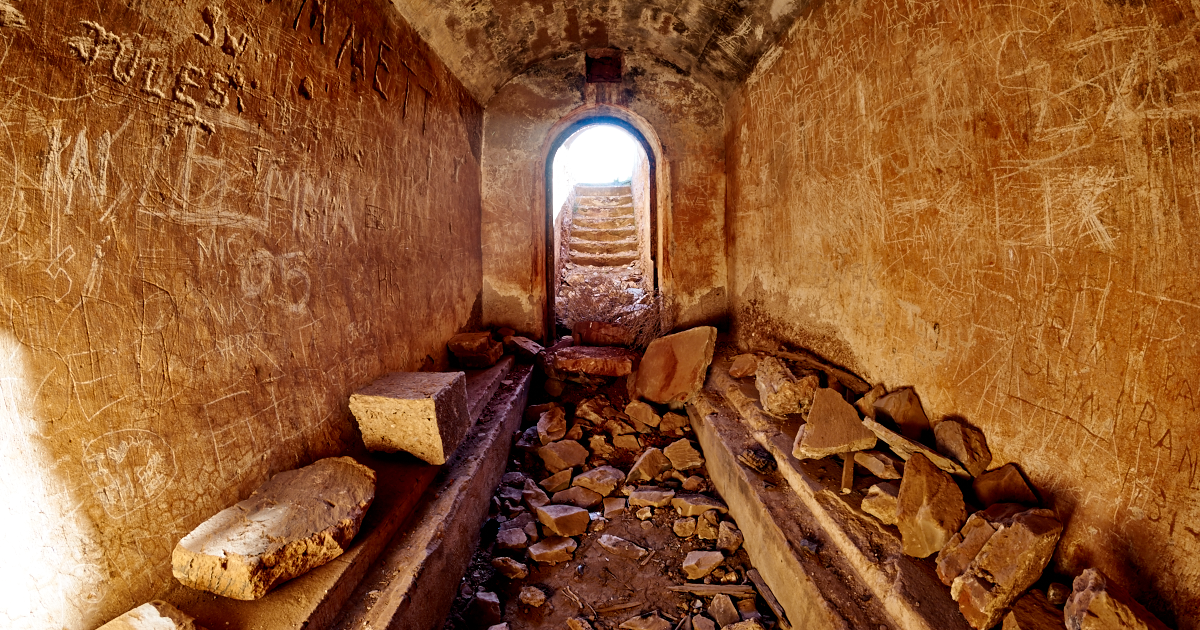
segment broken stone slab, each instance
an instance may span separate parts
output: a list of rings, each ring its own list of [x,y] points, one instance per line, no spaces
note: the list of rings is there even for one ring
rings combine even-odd
[[[753,376],[757,369],[759,362],[758,356],[751,354],[741,354],[734,357],[729,368],[729,374],[735,378],[743,378]]]
[[[647,555],[648,551],[644,548],[633,543],[623,538],[607,534],[604,534],[599,537],[598,542],[601,546],[610,553],[619,556],[639,560]]]
[[[697,518],[696,535],[703,540],[717,540],[719,536],[719,530],[718,526],[719,520],[719,513],[715,510],[707,510]]]
[[[864,417],[875,420],[875,412],[874,403],[881,397],[886,394],[886,390],[882,384],[876,384],[853,404]]]
[[[956,420],[944,419],[933,429],[938,451],[949,456],[958,462],[973,476],[978,476],[986,470],[992,459],[991,453],[987,445],[985,435],[979,430],[968,426]]]
[[[711,510],[724,514],[728,512],[727,506],[723,503],[706,495],[696,494],[681,494],[676,496],[671,500],[671,504],[681,516],[699,516]]]
[[[546,595],[541,589],[531,586],[523,586],[520,591],[518,598],[521,603],[536,608],[541,607],[546,601]]]
[[[707,617],[700,615],[695,615],[691,617],[691,621],[693,630],[718,630],[715,622]]]
[[[714,352],[717,334],[716,328],[707,325],[654,339],[648,346],[639,366],[633,390],[633,397],[664,404],[680,404],[685,402],[702,387]]]
[[[823,388],[815,391],[806,423],[800,427],[793,444],[792,455],[798,459],[818,459],[836,454],[872,449],[877,441],[875,434],[863,425],[856,410],[833,389]]]
[[[1064,613],[1052,605],[1041,591],[1034,589],[1017,599],[1003,619],[1001,630],[1065,630]]]
[[[651,405],[639,400],[633,400],[625,407],[625,414],[635,421],[649,427],[658,427],[661,421],[661,416],[659,416]]]
[[[1167,626],[1135,600],[1125,589],[1115,583],[1098,569],[1090,568],[1074,579],[1072,593],[1066,603],[1064,611],[1065,622],[1068,630],[1167,630]]]
[[[936,561],[936,571],[940,580],[949,587],[958,576],[966,571],[979,552],[996,531],[998,525],[991,522],[983,512],[976,512],[969,517],[959,532],[954,535],[939,552]]]
[[[537,451],[549,472],[556,473],[566,469],[581,466],[586,462],[589,453],[585,447],[575,441],[563,440],[540,447]]]
[[[966,479],[971,477],[970,473],[956,462],[919,443],[905,437],[870,419],[863,419],[862,423],[875,434],[878,439],[889,445],[894,452],[907,462],[914,454],[918,453],[922,455],[940,469],[954,476]]]
[[[714,597],[708,608],[708,612],[711,617],[716,620],[719,627],[724,628],[740,621],[740,616],[730,597],[724,594],[721,594]]]
[[[640,616],[628,619],[617,627],[622,630],[672,630],[672,624],[655,613]]]
[[[479,369],[493,366],[503,355],[503,345],[495,340],[490,332],[479,332],[461,333],[453,336],[447,344],[447,348],[464,367],[472,369]]]
[[[608,322],[590,321],[586,322],[577,322],[572,328],[572,335],[576,344],[586,346],[631,346],[634,341],[634,336],[631,330],[621,325]]]
[[[929,420],[914,389],[909,386],[889,393],[879,398],[873,405],[876,413],[875,418],[881,413],[895,422],[903,436],[913,440],[918,440],[931,429]]]
[[[626,474],[611,466],[601,466],[576,476],[571,483],[576,486],[586,488],[602,496],[609,496],[625,478]]]
[[[545,445],[555,441],[560,440],[565,436],[567,430],[566,417],[566,411],[561,407],[553,407],[541,415],[536,425],[539,438],[541,444]]]
[[[683,435],[684,429],[688,427],[689,422],[686,416],[671,412],[663,415],[662,419],[659,426],[659,431],[664,434],[678,437]]]
[[[976,630],[984,630],[997,624],[1009,606],[1039,578],[1052,557],[1062,530],[1062,525],[1051,510],[1033,509],[1015,515],[1010,525],[1001,527],[991,536],[964,573],[951,583],[951,595],[966,619]]]
[[[576,542],[573,538],[556,536],[551,536],[529,547],[528,553],[531,560],[544,564],[556,564],[562,562],[570,561],[577,546]]]
[[[860,505],[862,511],[876,518],[886,525],[895,525],[899,490],[899,484],[892,482],[883,482],[870,487]]]
[[[551,497],[551,502],[557,504],[567,504],[582,508],[589,508],[600,504],[603,498],[601,494],[580,486],[574,486],[556,493]]]
[[[514,559],[504,556],[496,556],[491,561],[491,565],[498,570],[509,579],[523,579],[528,576],[528,567]]]
[[[1009,463],[995,470],[984,473],[976,477],[972,484],[976,497],[985,507],[1000,503],[1017,503],[1033,506],[1038,504],[1037,497],[1016,465]]]
[[[682,483],[682,489],[691,493],[696,493],[702,491],[705,487],[705,483],[703,478],[697,475],[693,475],[686,478]]]
[[[881,451],[873,450],[855,452],[854,457],[856,463],[864,467],[874,476],[885,480],[898,479],[902,478],[903,462]]]
[[[636,436],[632,435],[618,435],[613,440],[614,447],[619,450],[634,451],[640,450],[642,445]]]
[[[938,552],[963,525],[967,517],[962,493],[958,486],[948,474],[933,464],[922,454],[915,452],[907,462],[897,498],[896,524],[901,532],[903,551],[907,555],[923,558]]]
[[[546,493],[535,483],[530,479],[527,479],[524,487],[522,491],[522,497],[524,501],[531,509],[543,506],[549,504],[550,500]]]
[[[819,385],[819,378],[813,375],[797,379],[781,360],[773,356],[767,356],[760,360],[755,373],[755,386],[759,393],[759,400],[764,410],[771,414],[780,415],[803,413],[808,410],[815,392]]]
[[[529,540],[528,536],[524,530],[520,528],[510,528],[508,529],[501,529],[497,534],[497,544],[501,549],[508,550],[515,550],[524,549],[529,546]]]
[[[572,480],[573,468],[566,468],[539,482],[539,485],[547,492],[553,493],[562,491],[572,484]]]
[[[626,511],[626,499],[617,497],[610,497],[603,500],[603,517],[610,519],[615,518]]]
[[[637,507],[647,506],[652,507],[664,507],[670,504],[675,495],[673,490],[650,487],[637,489],[629,496],[628,503],[630,506]]]
[[[196,624],[194,619],[168,603],[160,600],[155,600],[136,607],[102,625],[98,630],[204,630],[204,628]]]
[[[465,373],[395,372],[382,377],[349,397],[349,407],[361,431],[366,448],[373,451],[393,452],[405,451],[433,465],[443,465],[461,442],[472,424],[467,402]]]
[[[539,521],[547,530],[557,536],[566,537],[577,536],[586,533],[590,520],[589,512],[585,509],[567,505],[551,504],[533,509]]]
[[[614,447],[607,442],[604,436],[596,435],[592,435],[589,439],[589,443],[588,448],[597,456],[603,458],[607,458],[612,456],[614,452]]]
[[[513,335],[509,340],[516,354],[527,359],[537,359],[544,353],[545,349],[542,345],[526,337]]]
[[[724,555],[719,551],[691,551],[686,556],[682,565],[682,570],[686,578],[690,580],[699,580],[710,574],[712,571],[724,561]]]
[[[732,555],[739,549],[744,541],[744,537],[740,530],[729,521],[722,521],[719,526],[717,542],[717,548],[726,553]]]
[[[672,525],[672,530],[675,535],[681,538],[687,538],[692,536],[696,533],[697,521],[696,517],[686,517],[675,520]]]
[[[704,460],[700,453],[695,449],[690,441],[686,439],[680,439],[664,448],[663,452],[670,461],[671,465],[675,470],[684,471],[703,466]]]
[[[278,583],[294,578],[341,555],[355,536],[375,495],[375,472],[349,457],[324,458],[304,468],[279,473],[254,491],[250,497],[218,513],[201,524],[178,543],[172,554],[172,573],[184,586],[239,600],[259,599]]]
[[[592,376],[617,377],[626,376],[632,373],[633,367],[638,361],[638,354],[631,350],[616,347],[572,346],[557,350],[550,354],[549,360],[554,371],[586,374]]]
[[[631,484],[651,480],[671,468],[671,463],[661,450],[654,447],[646,449],[631,468],[626,478],[626,483]]]

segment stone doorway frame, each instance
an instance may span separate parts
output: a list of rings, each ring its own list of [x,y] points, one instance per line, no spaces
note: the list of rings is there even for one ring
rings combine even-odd
[[[665,214],[669,214],[669,184],[661,142],[651,125],[644,119],[628,110],[610,105],[600,104],[579,109],[566,116],[552,127],[542,154],[542,188],[544,192],[544,248],[545,304],[543,342],[548,345],[554,341],[556,322],[555,311],[556,287],[555,242],[553,196],[553,164],[555,155],[564,142],[587,127],[606,124],[618,127],[629,133],[641,147],[648,161],[650,243],[651,251],[653,287],[665,299],[670,287],[665,232],[669,222],[663,220]]]

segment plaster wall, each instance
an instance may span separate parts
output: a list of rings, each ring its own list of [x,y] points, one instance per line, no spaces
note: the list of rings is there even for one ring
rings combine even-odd
[[[728,103],[729,217],[731,308],[736,338],[746,347],[783,342],[804,344],[886,386],[915,385],[932,417],[958,412],[985,431],[994,454],[993,467],[1015,461],[1068,524],[1054,562],[1067,575],[1095,565],[1112,575],[1173,627],[1200,628],[1200,423],[1197,419],[1200,355],[1200,209],[1195,191],[1200,183],[1200,48],[1194,3],[1023,0],[999,5],[968,0],[919,2],[837,0],[823,3],[801,18]]]
[[[676,327],[721,319],[726,311],[726,263],[723,233],[725,216],[724,108],[714,93],[668,66],[646,56],[626,52],[623,84],[587,84],[584,79],[584,55],[580,53],[542,63],[506,83],[488,103],[484,114],[483,173],[483,320],[486,325],[507,326],[540,337],[543,330],[546,294],[545,270],[546,214],[545,160],[563,120],[590,113],[624,112],[645,123],[661,145],[659,199],[661,228],[659,260],[664,290],[673,300]]]
[[[6,548],[0,587],[0,627],[90,629],[168,589],[173,545],[199,522],[245,496],[270,475],[343,450],[357,438],[346,408],[347,395],[385,372],[443,364],[445,339],[480,315],[479,164],[483,112],[480,107],[387,3],[298,0],[275,2],[184,0],[173,2],[0,0],[0,472],[0,532]]]

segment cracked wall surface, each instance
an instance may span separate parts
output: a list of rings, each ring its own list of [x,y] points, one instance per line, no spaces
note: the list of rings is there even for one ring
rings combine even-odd
[[[481,107],[389,4],[309,0],[148,3],[0,0],[0,430],[0,481],[8,494],[0,518],[9,552],[0,595],[0,627],[89,629],[164,591],[171,583],[169,556],[177,540],[208,516],[244,497],[271,474],[344,449],[355,438],[346,407],[347,395],[387,371],[445,364],[444,339],[478,318],[481,303],[480,182]]]
[[[1200,628],[1200,527],[1200,433],[1197,415],[1200,326],[1200,223],[1197,203],[1200,66],[1197,6],[1188,2],[1123,3],[1028,0],[994,5],[970,0],[899,2],[828,2],[799,20],[728,104],[729,215],[731,308],[737,337],[744,346],[767,346],[775,340],[804,344],[888,387],[915,385],[933,416],[959,412],[986,432],[997,466],[1016,461],[1068,524],[1055,563],[1068,575],[1094,565],[1116,578],[1167,622],[1186,629]]]

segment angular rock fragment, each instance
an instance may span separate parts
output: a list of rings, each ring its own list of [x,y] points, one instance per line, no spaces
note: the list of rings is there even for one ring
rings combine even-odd
[[[576,617],[567,620],[567,624],[568,630],[594,630],[590,623],[585,619],[580,617]]]
[[[748,621],[757,621],[763,617],[758,611],[754,599],[740,599],[736,602],[736,606],[743,621],[742,623],[734,624],[729,628],[736,628],[744,623]]]
[[[601,546],[610,553],[619,556],[637,560],[644,557],[649,553],[646,549],[620,537],[604,534],[599,537],[598,542]]]
[[[620,450],[635,451],[641,449],[641,444],[635,435],[620,435],[614,438],[613,443],[616,448]]]
[[[759,359],[755,354],[742,354],[734,357],[729,370],[729,374],[735,378],[744,378],[754,375],[758,367]]]
[[[693,475],[686,478],[682,483],[682,489],[688,492],[693,493],[699,492],[703,490],[705,486],[703,478],[697,475]]]
[[[718,526],[719,520],[719,516],[717,510],[708,510],[699,516],[697,520],[696,535],[703,540],[717,540],[719,536],[719,530]]]
[[[822,388],[815,391],[806,423],[800,427],[795,439],[792,452],[793,456],[799,459],[818,459],[835,454],[866,450],[874,447],[877,441],[875,434],[863,425],[856,410],[832,389]]]
[[[900,429],[901,435],[913,440],[919,440],[931,427],[927,416],[915,391],[911,388],[902,388],[880,397],[874,404],[877,418],[880,413],[892,419]]]
[[[718,551],[690,551],[683,561],[682,570],[686,578],[690,580],[698,580],[705,577],[724,561],[724,557],[722,553]]]
[[[609,445],[605,438],[599,435],[592,435],[589,439],[589,443],[588,447],[596,457],[606,458],[611,457],[614,452],[613,446]]]
[[[554,372],[579,373],[595,376],[616,377],[629,375],[638,360],[638,354],[631,350],[615,347],[573,346],[546,353]]]
[[[657,414],[652,406],[640,400],[633,400],[625,407],[625,414],[634,420],[650,427],[658,427],[661,421],[661,417]]]
[[[582,508],[589,508],[600,504],[603,498],[600,494],[586,488],[578,486],[574,486],[565,490],[555,493],[551,499],[551,503],[562,504],[567,504]]]
[[[1040,591],[1035,589],[1029,591],[1018,599],[1004,617],[1002,623],[1002,630],[1065,630],[1063,612],[1054,607]]]
[[[536,507],[534,511],[539,521],[547,530],[557,536],[567,537],[581,535],[586,533],[590,520],[589,512],[585,509],[573,506],[551,504],[541,507]]]
[[[528,567],[512,558],[501,556],[496,556],[491,561],[491,565],[498,570],[509,579],[523,579],[528,576]]]
[[[938,552],[962,526],[966,519],[965,504],[960,489],[950,476],[935,466],[921,454],[915,452],[906,464],[897,499],[896,523],[901,533],[904,553],[911,556],[923,558]]]
[[[499,599],[495,593],[491,592],[479,591],[475,596],[470,605],[470,614],[480,625],[489,626],[493,626],[501,623],[501,609]]]
[[[700,453],[694,448],[689,440],[685,439],[681,439],[665,447],[662,451],[670,461],[671,465],[675,470],[684,471],[699,467],[704,464],[704,460]]]
[[[722,630],[765,630],[758,620],[754,619],[750,619],[734,623],[723,627]]]
[[[622,630],[672,630],[672,624],[658,615],[657,612],[628,619],[617,627]]]
[[[529,544],[529,540],[525,530],[518,528],[512,528],[508,529],[501,529],[497,534],[497,544],[501,549],[508,550],[512,550],[525,549]]]
[[[626,508],[626,499],[613,497],[603,499],[603,517],[611,519],[625,512]]]
[[[735,553],[741,546],[744,541],[744,537],[740,530],[729,521],[722,521],[719,526],[717,542],[717,548],[731,555]]]
[[[633,507],[641,507],[645,506],[654,507],[663,507],[668,506],[675,495],[673,490],[650,487],[636,489],[629,497],[628,504]]]
[[[882,384],[876,384],[853,404],[864,417],[875,420],[875,412],[874,403],[881,397],[886,394],[886,390]]]
[[[673,534],[681,538],[687,538],[692,536],[696,533],[697,521],[696,517],[687,517],[675,520],[672,525]]]
[[[571,560],[578,543],[572,538],[551,536],[528,548],[528,554],[533,561],[545,564],[555,564]]]
[[[689,422],[686,416],[672,412],[664,415],[658,428],[661,433],[673,436],[682,436],[685,428],[689,427]]]
[[[156,600],[141,605],[115,618],[101,626],[98,630],[205,630],[196,624],[194,619],[168,603],[160,600]]]
[[[639,366],[633,390],[634,397],[663,404],[683,403],[702,387],[714,352],[717,333],[716,327],[702,326],[656,339],[649,344]]]
[[[951,594],[967,621],[977,630],[984,630],[996,624],[1010,605],[1039,578],[1053,554],[1062,530],[1062,524],[1050,510],[1034,509],[1014,515],[1011,525],[1000,527],[989,539],[964,573],[951,582]]]
[[[1068,598],[1064,611],[1065,622],[1068,630],[1167,630],[1167,626],[1135,600],[1128,592],[1097,569],[1088,569],[1074,579],[1072,595]]]
[[[715,622],[707,617],[700,615],[693,615],[691,621],[693,630],[718,630]]]
[[[554,493],[562,491],[572,484],[572,480],[573,468],[566,468],[542,480],[539,484],[546,492]]]
[[[999,503],[1017,503],[1033,506],[1038,505],[1038,499],[1015,464],[1009,463],[995,470],[984,473],[976,477],[972,484],[977,499],[986,507]]]
[[[603,496],[609,496],[625,478],[625,473],[611,466],[601,466],[576,476],[572,482],[573,485],[586,488]]]
[[[540,607],[546,602],[546,595],[541,589],[531,586],[523,586],[520,591],[518,598],[521,603],[535,608]]]
[[[755,384],[762,407],[769,413],[780,415],[802,413],[806,412],[811,404],[813,395],[819,386],[819,378],[813,375],[797,379],[780,359],[771,356],[760,359],[756,372]]]
[[[870,487],[860,506],[862,511],[876,518],[886,525],[895,525],[899,490],[900,485],[892,482],[883,482]]]
[[[382,377],[350,397],[349,407],[362,433],[364,444],[369,450],[388,452],[406,451],[431,464],[443,465],[464,438],[472,423],[467,403],[465,374],[461,372],[445,373],[423,373],[395,372]]]
[[[855,453],[855,462],[865,468],[874,476],[885,480],[902,478],[903,461],[880,451],[870,450]]]
[[[648,448],[639,458],[631,468],[626,478],[626,483],[632,484],[653,479],[662,473],[670,469],[671,464],[668,458],[658,448]]]
[[[720,594],[714,597],[708,608],[708,612],[716,621],[719,627],[723,628],[740,621],[740,616],[730,597],[724,594]]]
[[[375,494],[375,472],[349,457],[325,458],[303,468],[279,473],[261,486],[248,498],[206,520],[178,543],[172,554],[172,574],[185,586],[240,600],[259,599],[278,583],[294,578],[341,555],[356,534]]]
[[[555,473],[570,468],[581,466],[585,463],[589,454],[586,448],[575,441],[564,440],[551,443],[539,448],[537,452],[550,472]]]
[[[565,436],[567,428],[566,421],[566,411],[561,407],[554,407],[541,415],[536,425],[539,439],[543,445],[562,439]]]
[[[911,440],[870,419],[864,419],[863,424],[874,433],[878,439],[888,444],[895,453],[907,462],[915,453],[919,453],[940,469],[957,477],[964,478],[970,478],[970,473],[956,462],[917,442]]]
[[[961,530],[954,535],[939,552],[936,561],[936,571],[940,580],[948,586],[967,569],[983,547],[996,531],[997,525],[992,523],[983,512],[976,512],[969,517]]]
[[[580,402],[576,407],[575,414],[577,418],[581,418],[597,426],[602,426],[609,420],[616,417],[616,410],[612,406],[606,396],[601,395],[591,397]]]
[[[1064,606],[1071,593],[1071,588],[1064,584],[1057,582],[1052,582],[1047,586],[1046,597],[1047,601],[1053,606],[1060,608]]]
[[[939,423],[934,429],[935,438],[938,451],[949,456],[958,462],[973,476],[977,476],[983,473],[991,462],[992,456],[986,442],[984,434],[977,429],[967,426],[956,420],[946,420]]]
[[[531,508],[535,508],[543,506],[550,503],[550,499],[542,489],[535,483],[531,480],[527,480],[522,491],[522,497],[526,504]]]
[[[671,500],[671,504],[681,516],[698,516],[710,510],[714,510],[721,513],[727,513],[728,509],[726,505],[712,498],[705,495],[695,494],[681,494],[676,496]]]
[[[527,359],[537,359],[544,353],[545,349],[542,345],[524,336],[511,336],[510,341],[516,354]]]
[[[585,346],[631,346],[634,340],[634,336],[631,330],[618,324],[607,322],[590,321],[586,322],[577,322],[572,328],[572,336],[577,344]]]
[[[503,345],[494,340],[491,333],[483,332],[461,333],[453,336],[447,344],[448,350],[452,353],[462,366],[471,369],[479,369],[489,367],[495,364],[503,354]]]

